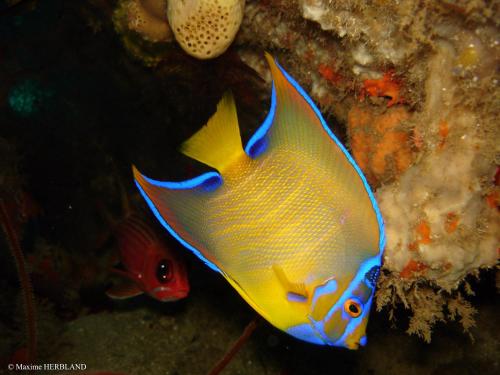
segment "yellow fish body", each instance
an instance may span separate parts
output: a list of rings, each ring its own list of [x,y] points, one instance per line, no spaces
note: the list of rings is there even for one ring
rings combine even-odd
[[[298,338],[312,343],[347,347],[353,349],[366,343],[365,332],[385,241],[382,217],[364,176],[352,158],[331,132],[313,102],[301,88],[270,56],[266,55],[273,76],[273,88],[271,108],[267,118],[243,149],[239,131],[235,105],[232,96],[226,94],[217,107],[217,111],[205,126],[182,146],[183,153],[216,169],[191,180],[180,182],[159,182],[144,176],[134,168],[134,177],[141,193],[157,217],[166,229],[216,271],[220,272],[250,305],[274,326]]]

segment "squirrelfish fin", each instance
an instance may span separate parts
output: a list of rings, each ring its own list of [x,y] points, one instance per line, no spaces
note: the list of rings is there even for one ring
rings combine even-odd
[[[287,293],[288,300],[298,302],[305,302],[308,298],[308,293],[304,283],[296,282],[292,282],[290,281],[281,267],[275,264],[272,267],[272,268],[276,276],[284,288]]]
[[[181,145],[181,152],[190,157],[214,168],[222,173],[225,167],[244,152],[242,146],[235,104],[234,99],[231,93],[227,92],[220,101],[217,106],[217,111],[209,120],[206,125],[185,142]]]
[[[119,284],[114,285],[105,292],[109,297],[115,299],[125,299],[134,297],[140,295],[144,293],[136,284],[128,280],[124,280]]]

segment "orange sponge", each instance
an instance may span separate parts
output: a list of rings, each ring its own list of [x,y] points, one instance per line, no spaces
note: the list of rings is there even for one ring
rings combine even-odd
[[[362,89],[361,94],[363,98],[367,95],[369,96],[384,97],[391,99],[387,102],[387,107],[391,107],[395,104],[403,102],[400,92],[400,82],[394,77],[394,72],[390,71],[384,74],[382,78],[378,79],[368,79],[364,80]]]
[[[401,123],[411,117],[404,106],[392,107],[381,113],[376,108],[353,106],[348,115],[348,134],[353,155],[355,159],[371,184],[376,186],[379,182],[392,180],[398,176],[410,166],[413,160],[413,153],[411,149],[409,132],[401,127]]]

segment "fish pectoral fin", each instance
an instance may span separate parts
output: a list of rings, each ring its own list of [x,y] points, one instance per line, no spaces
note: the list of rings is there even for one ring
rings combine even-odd
[[[125,280],[120,283],[112,286],[111,288],[106,291],[106,293],[110,298],[115,299],[125,299],[134,297],[143,294],[143,291],[134,283],[128,280]]]
[[[281,267],[277,265],[273,265],[272,268],[276,276],[284,288],[287,294],[287,299],[291,301],[298,302],[302,302],[307,301],[309,296],[304,283],[291,282],[288,278],[285,273]]]

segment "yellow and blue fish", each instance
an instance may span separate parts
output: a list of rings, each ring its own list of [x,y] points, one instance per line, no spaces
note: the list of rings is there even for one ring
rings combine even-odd
[[[235,104],[231,94],[226,94],[218,104],[216,112],[206,125],[182,145],[181,150],[184,154],[216,169],[190,180],[179,182],[160,182],[144,176],[134,166],[133,171],[137,186],[157,218],[170,233],[214,270],[221,273],[248,303],[271,324],[297,338],[315,344],[341,346],[353,349],[366,344],[366,326],[380,267],[385,241],[383,220],[372,192],[359,167],[328,127],[314,103],[304,91],[270,55],[266,54],[273,80],[271,107],[266,119],[244,148],[241,141]]]

